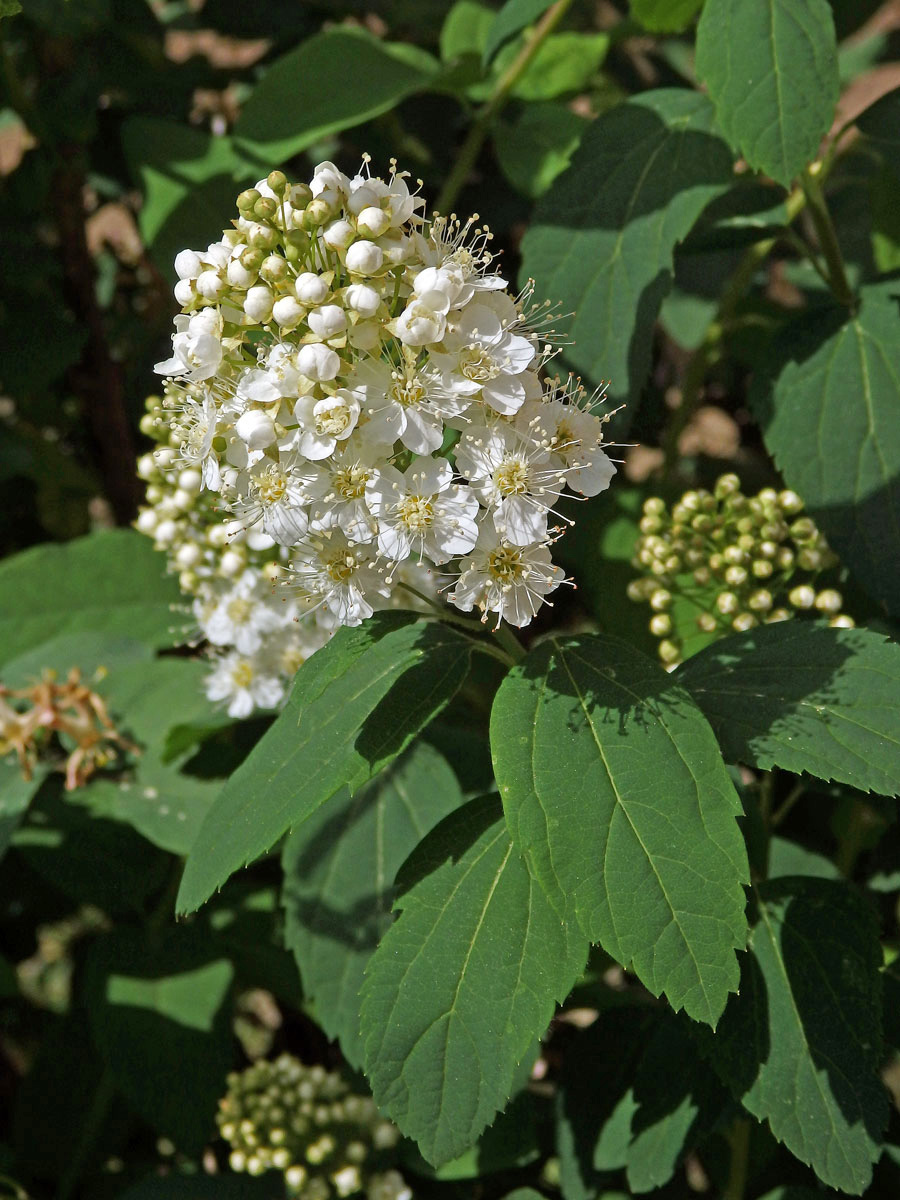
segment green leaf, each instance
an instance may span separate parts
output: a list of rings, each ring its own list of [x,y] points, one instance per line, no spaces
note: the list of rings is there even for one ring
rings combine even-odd
[[[401,1143],[401,1169],[408,1169],[418,1176],[443,1182],[475,1179],[480,1176],[511,1170],[525,1166],[542,1156],[541,1141],[538,1125],[543,1115],[542,1104],[531,1091],[524,1089],[518,1091],[507,1107],[484,1132],[474,1145],[458,1157],[436,1168],[427,1163],[411,1143]],[[529,1056],[524,1059],[517,1076],[529,1076],[534,1060]]]
[[[186,246],[201,245],[225,225],[234,212],[235,197],[242,184],[261,173],[240,155],[229,137],[211,134],[171,120],[142,116],[129,118],[124,124],[122,134],[123,146],[131,171],[144,193],[138,220],[143,241],[154,250],[154,258],[169,275],[175,277],[172,262],[175,253]]]
[[[5,663],[59,634],[92,630],[133,638],[155,648],[171,645],[179,640],[178,626],[185,622],[170,610],[181,598],[176,581],[165,573],[165,561],[146,537],[129,530],[118,529],[95,533],[62,545],[42,545],[25,551],[0,562],[0,612],[11,615],[0,616],[0,662]]]
[[[552,0],[506,0],[494,18],[483,49],[483,61],[486,66],[502,47],[529,25],[538,20],[551,5]]]
[[[9,17],[14,16],[22,12],[22,6],[19,0],[0,0],[0,20]]]
[[[571,163],[542,198],[522,245],[522,280],[535,279],[538,297],[551,299],[576,314],[570,329],[575,345],[565,351],[566,364],[595,383],[611,378],[610,397],[616,401],[637,397],[649,370],[652,328],[662,300],[671,286],[674,246],[685,237],[707,204],[726,189],[732,177],[731,153],[713,130],[712,106],[704,95],[684,89],[664,89],[644,93],[600,116],[585,133]]]
[[[871,595],[895,615],[900,615],[900,420],[900,368],[897,363],[897,343],[900,320],[897,281],[886,281],[862,288],[858,312],[825,308],[789,323],[772,348],[770,372],[756,382],[751,401],[762,426],[766,443],[788,484],[802,496],[809,511],[837,553]]]
[[[494,139],[495,150],[502,170],[513,185],[528,198],[535,198],[544,193],[556,178],[567,166],[589,122],[563,104],[535,102],[525,105],[515,118],[502,118],[498,123]]]
[[[599,635],[547,639],[508,674],[495,697],[491,720],[491,740],[495,769],[512,838],[561,916],[576,919],[586,936],[635,973],[655,996],[665,993],[672,1006],[714,1026],[740,976],[735,953],[747,939],[742,884],[749,881],[746,851],[736,820],[742,809],[707,721],[685,690],[653,662],[619,640]]]
[[[423,1156],[435,1166],[452,1159],[469,1147],[509,1097],[516,1067],[546,1029],[556,1002],[564,999],[584,965],[587,946],[565,928],[513,848],[495,798],[475,799],[444,820],[424,842],[398,878],[400,915],[369,962],[361,999],[366,1072],[377,1103],[418,1145]]]
[[[273,993],[279,1001],[292,1008],[300,1008],[303,1003],[303,992],[294,957],[285,947],[283,913],[279,900],[279,890],[274,886],[260,887],[249,879],[231,882],[209,907],[208,918],[213,933],[212,942],[234,964],[237,987],[262,988]]]
[[[828,879],[839,878],[840,873],[832,861],[825,856],[784,838],[773,836],[769,844],[769,868],[768,873],[771,878],[792,875],[811,876]]]
[[[441,29],[439,47],[442,62],[448,63],[465,55],[481,55],[485,46],[488,34],[496,15],[494,10],[474,0],[457,0],[448,13]]]
[[[528,66],[511,89],[511,95],[521,100],[534,101],[546,101],[561,95],[577,92],[589,85],[606,56],[609,46],[608,34],[561,33],[549,36],[541,44]],[[498,59],[498,68],[502,62]]]
[[[630,6],[633,17],[642,24],[645,29],[654,33],[679,33],[687,29],[703,5],[704,0],[631,0]]]
[[[316,1019],[329,1037],[339,1039],[345,1057],[357,1070],[363,1065],[359,994],[365,967],[380,939],[390,925],[396,873],[410,853],[435,824],[464,802],[456,777],[444,758],[428,744],[419,742],[363,789],[316,812],[288,835],[282,859],[285,877],[283,898],[286,914],[285,941],[296,957],[306,997],[314,1002]]]
[[[685,1156],[714,1124],[727,1102],[727,1094],[700,1055],[687,1021],[667,1014],[649,1040],[637,1069],[631,1094],[633,1099],[629,1141],[625,1157],[627,1180],[632,1193],[639,1194],[654,1190],[668,1182]]]
[[[34,769],[30,779],[25,778],[17,758],[13,756],[0,761],[0,859],[4,855],[16,831],[23,819],[33,796],[37,793],[46,775],[46,770],[40,766]]]
[[[751,167],[765,172],[786,186],[817,155],[821,140],[833,121],[839,88],[836,40],[831,10],[827,0],[761,0],[749,4],[742,0],[706,0],[698,25],[696,59],[698,76],[705,82],[716,109],[717,121],[732,145],[742,153]]]
[[[759,887],[759,919],[751,933],[749,954],[744,958],[740,995],[731,999],[713,1043],[713,1063],[745,1108],[760,1120],[766,1120],[774,1136],[829,1185],[855,1195],[862,1194],[871,1177],[871,1165],[881,1153],[880,1136],[887,1117],[887,1096],[879,1077],[881,1050],[881,950],[875,918],[866,901],[846,883],[802,878],[776,880]]]
[[[817,623],[796,620],[764,626],[719,641],[688,660],[675,675],[702,708],[715,731],[727,760],[767,769],[773,766],[847,783],[857,789],[895,796],[900,790],[900,740],[897,718],[897,698],[900,685],[900,646],[864,629],[832,629]]]
[[[175,926],[156,942],[148,941],[142,930],[121,929],[96,941],[87,956],[85,984],[92,1035],[120,1091],[146,1120],[189,1154],[198,1155],[213,1134],[216,1103],[225,1089],[225,1076],[231,1064],[231,1035],[228,999],[232,976],[231,963],[211,953],[200,930]]]
[[[260,159],[279,164],[330,134],[340,132],[388,111],[409,95],[427,89],[439,72],[439,65],[429,54],[413,45],[381,41],[360,29],[341,26],[316,34],[279,58],[266,72],[245,103],[234,129],[235,143]]]
[[[165,758],[166,735],[175,723],[212,721],[216,711],[205,695],[203,685],[209,665],[198,660],[167,658],[111,672],[102,690],[121,727],[140,748],[132,770],[120,779],[98,778],[76,795],[107,817],[126,822],[154,844],[177,855],[188,855],[205,817],[222,786],[222,780],[194,777],[181,770],[189,753],[172,760]]]
[[[888,273],[900,269],[900,173],[885,165],[874,175],[871,184],[872,220],[872,250],[877,269],[881,273]]]
[[[301,667],[287,705],[217,798],[206,817],[189,856],[177,903],[179,913],[197,909],[233,872],[271,848],[289,828],[298,825],[346,785],[353,792],[397,756],[458,690],[466,675],[474,643],[451,627],[419,620],[411,613],[382,613],[357,628],[343,628]]]

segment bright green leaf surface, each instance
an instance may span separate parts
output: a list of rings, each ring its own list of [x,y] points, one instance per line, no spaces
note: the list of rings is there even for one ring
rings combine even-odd
[[[20,553],[0,562],[0,634],[0,657],[4,663],[59,634],[102,629],[107,635],[123,635],[157,648],[179,642],[179,628],[185,621],[169,609],[181,599],[175,579],[165,574],[165,558],[154,550],[149,539],[130,530],[103,531],[60,545],[42,545]]]
[[[576,936],[571,937],[512,846],[496,800],[490,798],[471,801],[439,825],[416,852],[399,878],[401,914],[369,962],[363,991],[362,1018],[367,1073],[378,1105],[417,1143],[424,1157],[435,1165],[454,1158],[471,1145],[510,1096],[516,1066],[544,1032],[557,1002],[565,997],[583,967],[588,946]]]
[[[896,795],[900,789],[900,725],[897,718],[900,689],[900,646],[863,629],[833,629],[802,620],[765,626],[721,640],[689,659],[676,674],[706,714],[729,762],[745,762],[765,770],[773,766],[847,783],[858,789]]]
[[[213,1132],[215,1104],[225,1089],[225,1076],[231,1062],[231,1029],[227,1002],[232,976],[232,964],[211,954],[195,929],[170,927],[163,941],[150,945],[140,931],[125,929],[99,939],[92,947],[86,967],[92,1035],[121,1092],[154,1127],[190,1153],[198,1153]]]
[[[580,90],[590,83],[605,58],[609,45],[607,34],[559,33],[550,36],[544,40],[528,66],[513,87],[511,94],[521,100],[544,101]],[[501,64],[502,54],[497,65]]]
[[[522,279],[535,278],[538,296],[561,303],[563,310],[576,313],[570,329],[575,344],[565,350],[565,363],[595,383],[611,378],[610,396],[617,401],[638,396],[649,368],[652,328],[662,300],[671,285],[674,247],[685,237],[707,204],[727,188],[732,176],[732,154],[713,130],[712,106],[704,95],[684,89],[664,89],[644,93],[598,118],[585,133],[569,167],[542,198],[522,245]]]
[[[874,915],[863,898],[844,882],[795,878],[774,881],[759,888],[759,919],[751,934],[749,954],[744,958],[740,995],[731,999],[714,1042],[713,1063],[745,1107],[760,1120],[767,1120],[773,1135],[829,1185],[855,1195],[862,1194],[871,1177],[871,1165],[880,1154],[880,1134],[887,1118],[887,1096],[878,1074],[881,1052],[881,952]]]
[[[353,797],[334,802],[316,812],[288,836],[282,860],[285,876],[283,898],[286,914],[285,941],[296,957],[306,996],[314,1002],[317,1019],[329,1037],[339,1039],[344,1056],[356,1069],[362,1066],[359,993],[366,964],[391,921],[395,875],[406,858],[435,824],[464,802],[456,777],[442,755],[421,741]]]
[[[473,643],[451,627],[416,620],[413,613],[380,613],[358,628],[344,628],[302,666],[285,709],[226,785],[209,811],[188,859],[178,898],[179,912],[190,912],[204,902],[233,872],[271,848],[289,828],[298,825],[346,785],[353,792],[401,752],[417,732],[438,713],[459,688],[467,672]]]
[[[80,794],[86,802],[102,814],[128,823],[155,845],[179,855],[187,855],[210,806],[222,785],[221,779],[196,778],[179,770],[186,756],[167,762],[164,757],[166,734],[175,722],[200,722],[214,718],[215,710],[206,697],[203,684],[209,668],[205,662],[177,658],[168,658],[112,672],[101,689],[128,736],[141,748],[132,769],[122,780],[98,779]]]
[[[824,856],[784,838],[773,836],[769,843],[769,877],[774,879],[782,876],[793,875],[811,876],[828,879],[837,879],[840,873],[832,861]]]
[[[526,26],[539,19],[550,6],[551,0],[506,0],[493,19],[483,50],[483,60],[486,65],[503,46],[523,30]]]
[[[752,403],[764,430],[765,440],[789,486],[797,490],[834,549],[871,595],[895,614],[900,614],[900,419],[900,372],[897,349],[900,320],[896,282],[889,281],[862,288],[860,310],[852,316],[846,310],[819,312],[790,323],[773,348],[771,376],[760,380]]]
[[[566,168],[583,134],[588,127],[588,122],[561,103],[535,103],[525,105],[516,117],[502,119],[498,124],[495,140],[495,148],[501,168],[512,184],[527,197],[535,198],[545,192],[559,174]]]
[[[655,996],[665,993],[674,1007],[714,1026],[740,976],[735,953],[747,939],[742,884],[748,882],[746,851],[736,820],[742,810],[708,723],[687,693],[658,666],[623,642],[603,636],[547,639],[509,674],[498,691],[491,717],[491,740],[495,769],[512,838],[561,915],[577,919],[585,934],[638,976]]]
[[[276,164],[284,161],[328,135],[355,126],[394,107],[404,97],[427,88],[439,71],[437,62],[424,51],[412,45],[381,41],[360,29],[341,26],[316,34],[282,56],[272,65],[246,101],[233,131],[236,144],[247,147],[255,156]]]
[[[702,7],[704,0],[631,0],[630,6],[632,15],[650,32],[659,33],[676,33],[685,30]]]
[[[836,41],[830,5],[824,0],[706,0],[697,29],[696,68],[715,104],[718,123],[734,147],[742,153],[751,167],[765,172],[786,186],[816,156],[821,140],[832,122],[839,89]]]
[[[441,29],[439,45],[441,60],[446,63],[467,54],[480,56],[485,46],[488,34],[496,15],[494,10],[474,0],[458,0],[449,11]]]

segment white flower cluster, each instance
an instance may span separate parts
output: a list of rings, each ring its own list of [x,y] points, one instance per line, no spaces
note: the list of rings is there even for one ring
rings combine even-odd
[[[202,488],[201,469],[184,465],[185,428],[164,399],[149,396],[140,429],[159,443],[155,452],[143,455],[138,462],[138,473],[147,483],[147,503],[138,516],[136,529],[153,538],[156,548],[167,555],[170,570],[177,575],[182,589],[191,599],[192,627],[187,632],[208,641],[213,665],[205,683],[209,699],[226,704],[229,715],[241,719],[255,712],[279,707],[294,675],[307,657],[327,641],[334,627],[322,611],[302,618],[291,595],[275,585],[283,576],[289,552],[261,530],[235,520],[225,520],[216,507],[217,495]],[[407,567],[405,577],[423,593],[433,590],[427,573]],[[419,607],[415,598],[404,607]]]
[[[443,567],[448,601],[459,608],[525,626],[564,577],[549,555],[559,528],[550,524],[554,506],[565,487],[589,497],[606,488],[615,469],[602,448],[603,424],[576,383],[542,382],[539,371],[553,352],[541,331],[543,310],[528,310],[529,294],[514,299],[492,267],[488,230],[438,216],[425,221],[423,204],[393,165],[386,180],[369,175],[368,164],[352,179],[328,162],[318,165],[310,184],[289,184],[280,171],[241,194],[233,227],[204,251],[184,251],[176,257],[176,297],[185,310],[176,320],[171,357],[156,368],[172,380],[181,469],[195,471],[246,539],[263,537],[287,551],[284,572],[296,614],[318,611],[325,626],[359,624],[407,583],[400,566]],[[236,596],[258,612],[240,654],[269,632],[270,615],[253,579]],[[204,622],[211,639],[232,637],[227,616]]]

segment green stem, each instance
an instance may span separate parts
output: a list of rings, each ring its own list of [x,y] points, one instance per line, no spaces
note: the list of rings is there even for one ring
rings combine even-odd
[[[791,790],[786,798],[772,814],[770,824],[772,829],[777,828],[784,820],[795,805],[804,794],[806,789],[804,783],[800,780]]]
[[[440,213],[449,214],[476,161],[490,130],[491,124],[507,102],[511,91],[534,57],[541,45],[562,19],[573,0],[557,0],[542,17],[516,57],[498,79],[488,99],[478,112],[461,147],[451,170],[436,201],[435,208]]]
[[[80,1138],[59,1185],[58,1200],[69,1200],[80,1178],[84,1167],[94,1149],[96,1142],[105,1122],[115,1095],[115,1087],[111,1070],[105,1065],[83,1124]]]
[[[510,653],[488,640],[487,632],[482,621],[453,613],[446,605],[440,604],[410,584],[398,581],[398,586],[413,594],[430,608],[431,612],[422,614],[424,617],[444,622],[458,627],[472,637],[480,651],[503,662],[508,668],[524,655],[524,650],[514,637],[515,653]]]
[[[826,203],[821,183],[822,169],[814,164],[803,173],[802,186],[807,199],[807,203],[825,261],[829,287],[837,301],[851,308],[855,302],[855,297],[847,279],[842,255],[833,222]]]
[[[722,1194],[722,1200],[743,1200],[748,1179],[750,1140],[750,1122],[748,1118],[741,1117],[736,1119],[731,1129],[729,1137],[731,1152],[728,1180]]]
[[[494,635],[500,644],[512,658],[514,663],[519,661],[524,658],[527,652],[511,629],[507,626],[501,623],[495,631]]]

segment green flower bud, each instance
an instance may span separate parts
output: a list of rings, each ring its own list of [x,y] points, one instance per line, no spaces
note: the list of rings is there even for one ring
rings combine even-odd
[[[754,627],[758,624],[758,620],[756,616],[749,612],[744,612],[737,614],[732,621],[732,628],[738,632],[744,632]]]
[[[791,490],[784,490],[779,493],[777,498],[779,506],[788,515],[795,515],[803,510],[803,502],[797,493]]]
[[[667,665],[675,665],[681,660],[681,652],[679,647],[671,640],[664,640],[659,643],[658,652],[661,661]]]
[[[266,181],[269,188],[278,196],[282,196],[286,189],[288,181],[283,172],[279,170],[273,170],[268,176]]]
[[[716,609],[723,615],[731,615],[737,612],[739,605],[738,597],[733,592],[723,591],[716,596],[715,603]]]
[[[723,555],[719,553],[714,553],[709,557],[708,564],[710,569],[716,573],[720,573],[724,568],[726,564]]]
[[[713,518],[708,513],[702,512],[694,516],[691,520],[690,524],[691,528],[699,533],[703,533],[712,529],[714,524]]]
[[[268,282],[278,282],[287,277],[290,270],[286,261],[280,254],[271,254],[264,259],[260,266],[259,271],[261,278]]]
[[[760,579],[770,578],[774,571],[773,564],[767,559],[763,558],[754,560],[751,565],[751,570],[754,577]]]
[[[740,487],[740,481],[736,474],[731,473],[724,474],[718,478],[715,484],[714,494],[717,500],[722,500],[733,495],[739,491]]]
[[[278,203],[276,199],[267,196],[263,196],[257,201],[252,210],[254,218],[264,224],[271,222],[278,210]]]
[[[838,614],[843,604],[843,599],[840,592],[835,589],[824,589],[816,595],[814,603],[816,608],[821,612],[827,614]]]
[[[835,628],[855,628],[855,622],[853,618],[847,614],[838,614],[830,619],[829,626]]]
[[[794,555],[789,547],[783,546],[778,548],[775,558],[776,565],[782,570],[786,570],[794,565]]]
[[[730,545],[724,548],[723,555],[724,561],[729,564],[736,565],[743,564],[746,560],[747,556],[745,550],[738,545]]]
[[[817,535],[816,527],[813,521],[808,517],[804,517],[796,520],[790,525],[789,530],[792,538],[796,541],[800,542],[809,540]]]
[[[814,571],[819,569],[822,564],[822,556],[818,550],[810,547],[804,547],[797,553],[797,560],[798,566],[804,570]]]
[[[650,619],[649,627],[652,634],[657,637],[664,637],[671,633],[672,629],[672,624],[670,616],[666,613],[658,613]]]
[[[727,568],[724,574],[725,581],[732,587],[740,587],[747,581],[748,573],[746,569],[742,566],[732,565]]]
[[[793,614],[786,608],[781,607],[772,610],[766,618],[766,623],[777,623],[791,618]]]
[[[763,488],[757,495],[757,498],[762,505],[767,507],[774,506],[778,501],[778,495],[774,488]]]
[[[662,612],[669,608],[672,602],[672,596],[670,592],[662,588],[657,588],[650,596],[649,601],[651,608],[658,612]]]
[[[696,624],[701,631],[709,633],[715,632],[719,626],[717,619],[710,613],[700,613],[696,619]]]
[[[647,515],[642,517],[639,523],[640,531],[645,534],[655,534],[660,532],[664,527],[664,523],[658,516],[652,515]]]
[[[758,589],[751,594],[747,602],[750,609],[757,612],[768,612],[772,607],[774,600],[771,592],[767,589]]]
[[[700,567],[693,571],[693,577],[694,581],[698,586],[705,587],[711,582],[712,574],[708,567]]]
[[[261,195],[256,188],[251,188],[241,192],[237,199],[237,205],[238,209],[243,216],[249,216],[257,202],[261,199]]]
[[[302,183],[292,184],[289,190],[288,196],[290,204],[295,208],[304,208],[312,200],[312,191],[308,184]]]
[[[808,585],[799,585],[791,590],[788,595],[788,600],[793,607],[802,610],[806,610],[812,607],[815,601],[816,594],[813,588]]]
[[[666,511],[666,506],[664,501],[658,497],[648,497],[643,504],[643,511],[646,515],[660,517],[665,515]]]

